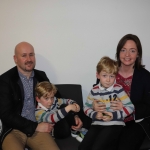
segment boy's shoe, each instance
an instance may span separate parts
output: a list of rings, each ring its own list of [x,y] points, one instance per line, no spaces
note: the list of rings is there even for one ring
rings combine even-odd
[[[82,142],[83,139],[88,130],[84,128],[81,128],[80,132],[76,138],[79,142]]]
[[[84,136],[81,131],[76,137],[76,138],[79,142],[83,142],[82,141],[84,137]]]
[[[80,132],[84,135],[88,132],[88,130],[84,128],[81,128]]]
[[[75,138],[77,137],[80,132],[79,131],[71,130],[71,136]]]
[[[82,127],[80,131],[76,131],[72,130],[71,132],[71,136],[75,138],[80,142],[82,142],[83,139],[85,134],[86,134],[88,130],[84,128],[83,129]]]

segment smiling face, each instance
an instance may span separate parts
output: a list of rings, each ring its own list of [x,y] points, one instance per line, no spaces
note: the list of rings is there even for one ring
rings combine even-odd
[[[51,107],[54,101],[54,94],[52,91],[51,93],[47,93],[46,96],[41,96],[40,98],[36,97],[37,102],[41,103],[42,105],[48,109]]]
[[[19,71],[23,74],[29,73],[32,72],[33,68],[34,70],[35,64],[35,55],[33,46],[26,42],[21,42],[23,43],[20,43],[16,46],[15,51],[14,60],[16,64]]]
[[[107,72],[103,70],[99,73],[97,73],[97,78],[101,80],[100,81],[101,85],[105,88],[109,88],[110,87],[114,84],[115,80],[115,75],[111,73],[107,73]]]
[[[133,40],[127,40],[123,47],[122,48],[120,52],[120,55],[119,55],[121,63],[121,66],[129,66],[133,67],[138,56],[138,50],[136,44]]]

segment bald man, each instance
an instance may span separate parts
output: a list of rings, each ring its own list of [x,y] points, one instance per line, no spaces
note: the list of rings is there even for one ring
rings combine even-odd
[[[15,48],[14,56],[14,60],[17,65],[0,76],[0,116],[2,124],[0,131],[1,146],[3,150],[24,150],[25,146],[29,146],[33,150],[59,150],[59,149],[55,142],[49,133],[52,131],[53,125],[46,123],[37,123],[35,119],[34,111],[36,102],[34,96],[34,88],[37,82],[48,81],[49,80],[44,72],[34,69],[36,63],[34,49],[32,45],[26,42],[20,42]]]

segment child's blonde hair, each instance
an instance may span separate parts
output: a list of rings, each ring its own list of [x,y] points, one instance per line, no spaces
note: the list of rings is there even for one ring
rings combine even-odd
[[[106,56],[105,56],[101,58],[97,65],[96,70],[97,68],[97,73],[101,73],[99,72],[104,71],[107,73],[111,73],[115,75],[117,74],[118,70],[118,65],[116,61]]]
[[[47,81],[43,81],[43,82],[38,83],[35,88],[35,95],[39,98],[41,98],[43,95],[43,97],[47,97],[49,93],[53,93],[55,95],[57,91],[57,90],[56,86],[51,83]]]

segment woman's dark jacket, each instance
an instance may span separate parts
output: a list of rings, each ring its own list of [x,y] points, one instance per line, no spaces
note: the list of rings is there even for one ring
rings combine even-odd
[[[0,136],[1,144],[7,134],[13,129],[17,129],[21,131],[27,135],[29,137],[33,135],[38,124],[35,122],[28,120],[25,118],[21,116],[22,108],[23,108],[24,96],[24,92],[22,83],[18,74],[18,72],[17,67],[14,67],[6,72],[0,76],[0,117],[2,124],[1,128],[0,129]],[[34,85],[33,89],[33,93],[34,93],[34,89],[37,82],[45,81],[49,81],[49,80],[46,75],[45,72],[34,69],[34,73],[33,84]],[[35,100],[35,104],[36,106],[36,102]]]
[[[139,69],[135,68],[133,76],[131,85],[131,89],[130,98],[135,107],[135,120],[141,119],[144,118],[144,120],[140,122],[139,123],[146,133],[150,140],[150,72],[143,68]],[[97,78],[97,83],[98,85],[99,81]]]

